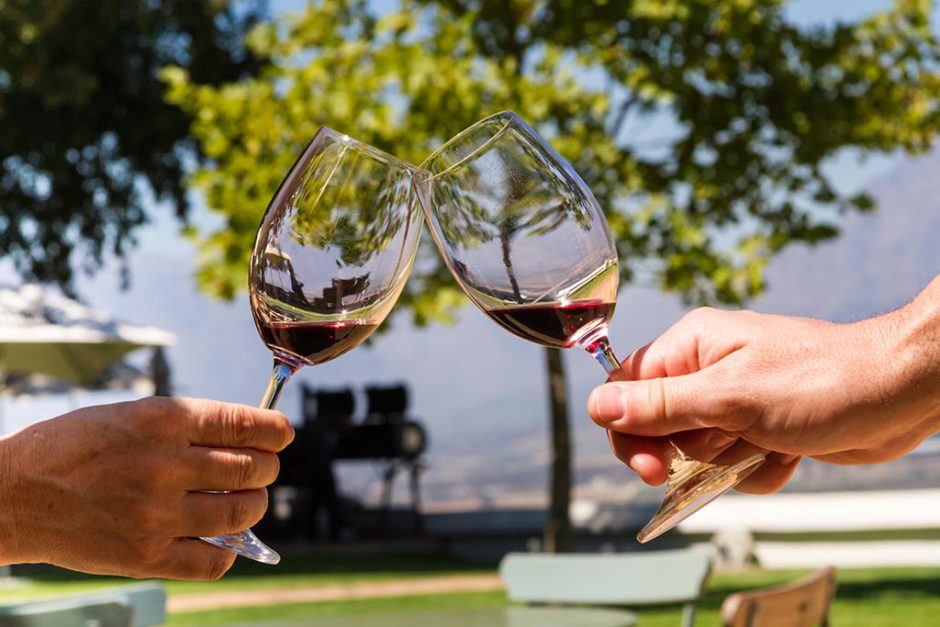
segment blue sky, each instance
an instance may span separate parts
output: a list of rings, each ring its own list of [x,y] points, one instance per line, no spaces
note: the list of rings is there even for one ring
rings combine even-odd
[[[458,472],[462,455],[473,456],[475,447],[529,430],[534,456],[545,454],[546,390],[541,349],[504,333],[473,308],[466,308],[457,325],[415,329],[402,316],[392,316],[392,330],[373,343],[332,362],[301,371],[297,378],[317,387],[406,382],[413,391],[413,414],[429,424],[433,450],[448,452],[432,460],[432,473]],[[130,291],[120,292],[118,272],[114,263],[93,278],[80,281],[79,290],[86,300],[130,322],[158,325],[176,333],[180,341],[169,353],[178,394],[257,404],[269,374],[270,356],[257,337],[244,296],[223,304],[198,294],[192,276],[194,253],[192,246],[178,235],[178,226],[165,211],[156,211],[153,224],[139,233],[140,246],[131,256],[133,283]],[[683,310],[673,298],[638,288],[623,289],[611,333],[615,349],[622,354],[649,341],[681,316]],[[123,399],[125,394],[86,394],[65,399],[0,400],[8,428],[56,415],[77,406]],[[798,0],[787,9],[791,19],[802,24],[826,23],[834,19],[853,19],[889,5],[877,0]],[[583,407],[591,387],[603,380],[603,373],[587,354],[566,354],[573,421],[587,421]],[[890,170],[895,159],[873,159],[862,165],[850,154],[831,165],[842,185],[859,189]],[[586,430],[576,442],[581,459],[606,457],[606,443]],[[288,387],[281,408],[290,415],[297,416],[299,380]],[[214,220],[197,198],[194,216],[197,223],[211,224]],[[13,280],[9,266],[0,264],[0,281]],[[304,4],[294,1],[277,3],[279,10]]]

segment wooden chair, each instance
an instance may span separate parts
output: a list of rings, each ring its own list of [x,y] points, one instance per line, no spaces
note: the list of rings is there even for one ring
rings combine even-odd
[[[0,627],[60,627],[64,626],[87,627],[146,627],[163,624],[166,619],[166,595],[163,585],[157,582],[145,582],[77,596],[28,602],[0,607]]]
[[[515,553],[507,555],[501,562],[500,573],[511,601],[533,604],[554,604],[637,607],[645,605],[684,604],[683,627],[689,627],[693,624],[696,602],[700,599],[709,575],[713,556],[710,552],[688,549],[623,554],[539,554]]]
[[[728,595],[721,608],[722,624],[726,627],[812,627],[818,625],[827,626],[830,607],[836,589],[835,570],[832,566],[821,569],[803,579],[790,584]]]

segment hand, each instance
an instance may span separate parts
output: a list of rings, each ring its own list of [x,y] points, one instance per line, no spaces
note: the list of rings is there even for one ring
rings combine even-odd
[[[936,332],[940,309],[940,280],[936,280],[917,301],[893,314],[853,324],[837,324],[810,319],[709,309],[694,310],[651,344],[631,354],[622,367],[629,381],[610,382],[596,389],[590,397],[588,411],[596,423],[608,429],[613,452],[648,483],[656,485],[665,481],[668,447],[662,436],[668,436],[685,452],[698,460],[732,463],[758,450],[769,453],[767,462],[737,489],[747,492],[772,492],[784,486],[802,456],[840,464],[877,463],[903,456],[940,427],[940,343]]]
[[[268,504],[265,487],[275,479],[279,469],[276,454],[293,439],[293,428],[282,414],[234,404],[197,400],[153,397],[135,402],[85,408],[30,426],[0,440],[0,563],[45,562],[89,573],[182,579],[216,579],[225,573],[234,561],[235,554],[191,538],[232,533],[248,528],[262,517]],[[232,491],[227,494],[207,494],[207,490]]]

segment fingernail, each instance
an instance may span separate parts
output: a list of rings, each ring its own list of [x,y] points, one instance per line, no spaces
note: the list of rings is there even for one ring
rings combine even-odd
[[[706,443],[712,450],[723,449],[733,443],[736,439],[735,437],[721,431],[714,431],[707,436]]]
[[[779,464],[786,466],[791,464],[802,456],[796,455],[782,455],[779,459]]]
[[[593,413],[597,419],[607,422],[611,422],[624,416],[626,404],[626,393],[617,387],[606,385],[595,389],[592,393],[589,401],[594,410]]]

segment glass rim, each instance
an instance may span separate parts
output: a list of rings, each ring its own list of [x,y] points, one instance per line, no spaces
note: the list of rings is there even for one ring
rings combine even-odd
[[[503,110],[485,117],[475,122],[452,137],[426,157],[417,168],[422,180],[428,182],[453,170],[462,165],[496,140],[510,126],[519,125],[528,132],[538,137],[537,133],[517,114],[511,110]],[[438,172],[430,170],[427,165],[446,151],[465,139],[470,134],[482,126],[497,120],[505,120],[503,126],[484,142],[458,161]]]
[[[334,141],[350,147],[374,159],[384,161],[395,167],[399,167],[414,172],[419,167],[392,154],[335,129],[327,126],[321,126],[311,140],[311,145],[315,144],[318,138],[322,136],[328,137]]]

